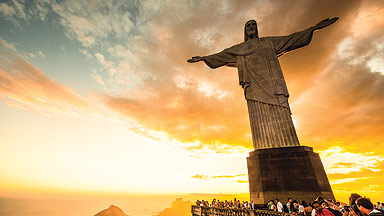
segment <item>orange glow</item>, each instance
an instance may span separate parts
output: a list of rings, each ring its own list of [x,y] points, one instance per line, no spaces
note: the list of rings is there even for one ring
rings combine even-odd
[[[257,19],[260,36],[281,35],[304,29],[327,17],[340,16],[340,21],[325,29],[315,33],[311,45],[280,57],[281,66],[291,95],[290,100],[294,121],[301,144],[313,147],[320,155],[337,199],[346,202],[350,193],[356,192],[375,201],[384,201],[384,132],[384,55],[384,5],[375,1],[282,1],[277,4],[249,0],[220,2],[204,1],[198,4],[193,1],[144,2],[132,7],[139,10],[135,24],[130,18],[136,14],[128,10],[123,14],[119,14],[126,2],[116,8],[104,0],[92,4],[67,1],[43,1],[55,17],[50,17],[40,4],[32,11],[17,1],[0,3],[0,15],[5,17],[4,22],[18,29],[0,34],[0,192],[8,194],[81,195],[132,195],[155,196],[161,194],[183,194],[184,199],[248,199],[246,156],[253,150],[247,108],[243,90],[238,84],[237,70],[233,68],[210,69],[203,63],[190,64],[185,61],[192,56],[212,54],[243,41],[243,25],[247,19]],[[41,21],[39,28],[60,25],[61,37],[50,39],[48,34],[33,37],[25,32],[33,28],[31,20]]]

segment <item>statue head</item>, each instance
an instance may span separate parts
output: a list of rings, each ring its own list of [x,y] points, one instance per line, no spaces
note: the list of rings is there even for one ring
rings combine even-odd
[[[246,22],[244,29],[244,41],[247,41],[249,39],[256,38],[260,37],[258,35],[257,22],[254,20],[250,20]]]

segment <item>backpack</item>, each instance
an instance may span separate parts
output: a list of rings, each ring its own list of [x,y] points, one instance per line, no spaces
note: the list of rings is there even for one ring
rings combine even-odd
[[[289,210],[287,206],[285,205],[283,205],[283,209],[285,213],[289,213]]]

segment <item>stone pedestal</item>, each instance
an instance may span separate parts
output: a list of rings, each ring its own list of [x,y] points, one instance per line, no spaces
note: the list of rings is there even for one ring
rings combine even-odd
[[[318,153],[313,152],[313,148],[305,146],[296,146],[294,147],[288,147],[260,149],[250,152],[247,161],[250,192],[250,197],[258,204],[264,204],[271,200],[278,198],[282,203],[286,203],[289,197],[294,199],[300,202],[304,200],[308,202],[313,200],[320,196],[327,199],[335,199],[323,166]]]

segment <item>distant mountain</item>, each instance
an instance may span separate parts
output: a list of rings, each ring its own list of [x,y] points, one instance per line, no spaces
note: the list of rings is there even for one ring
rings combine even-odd
[[[190,216],[191,214],[191,208],[192,202],[188,201],[183,201],[182,198],[178,198],[172,203],[171,208],[167,208],[165,209],[156,216]]]
[[[120,208],[114,205],[111,205],[109,208],[101,211],[95,215],[93,216],[130,216],[126,214],[120,209]]]

